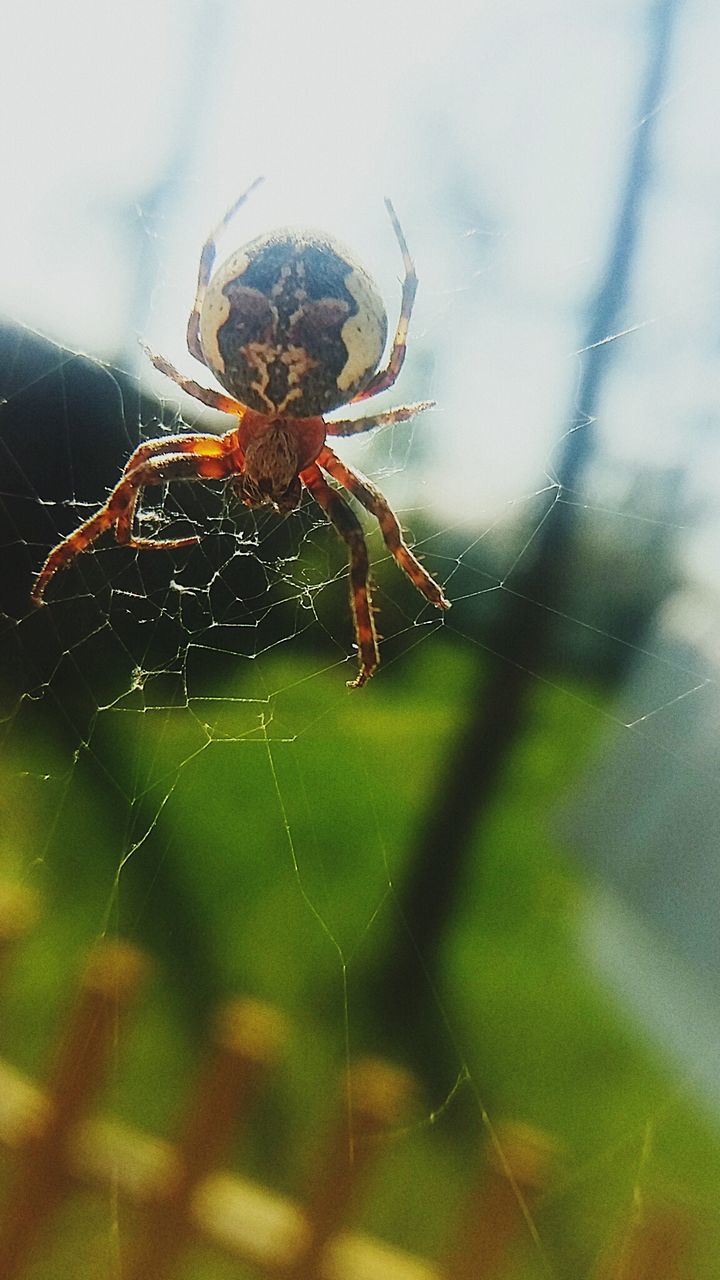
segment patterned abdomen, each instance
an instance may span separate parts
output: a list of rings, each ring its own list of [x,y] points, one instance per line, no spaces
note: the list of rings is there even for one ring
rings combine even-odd
[[[372,280],[342,245],[319,233],[281,230],[259,238],[233,254],[218,269],[209,284],[200,319],[200,339],[206,362],[225,389],[244,404],[268,416],[312,417],[347,403],[368,383],[382,356],[388,331],[384,304]]]

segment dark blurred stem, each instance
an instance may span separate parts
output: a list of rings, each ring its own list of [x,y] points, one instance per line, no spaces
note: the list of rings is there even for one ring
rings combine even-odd
[[[568,433],[563,439],[556,472],[558,487],[549,498],[547,515],[503,590],[504,605],[488,641],[488,654],[468,695],[469,715],[448,758],[444,774],[422,817],[412,868],[398,901],[407,928],[394,930],[394,949],[377,976],[377,1002],[410,1050],[429,994],[424,970],[434,971],[437,952],[453,910],[471,837],[477,837],[502,773],[526,720],[529,687],[546,666],[554,611],[562,608],[565,584],[575,541],[575,507],[562,496],[579,489],[594,452],[594,431],[591,424]],[[649,14],[650,48],[636,116],[637,126],[628,134],[630,141],[626,179],[605,269],[589,309],[589,318],[582,348],[582,374],[567,420],[580,412],[592,423],[616,345],[608,339],[621,328],[651,168],[655,123],[666,89],[673,25],[680,7],[679,0],[661,0]]]

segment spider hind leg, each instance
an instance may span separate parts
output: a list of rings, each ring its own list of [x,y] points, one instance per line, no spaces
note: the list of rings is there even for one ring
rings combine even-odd
[[[404,269],[404,278],[402,287],[401,310],[389,357],[386,365],[374,374],[367,386],[352,398],[354,404],[389,388],[394,384],[402,368],[406,352],[408,331],[418,284],[418,280],[413,260],[410,254],[404,234],[391,201],[386,197],[385,204],[402,254]]]
[[[201,363],[206,364],[200,341],[200,317],[217,252],[216,241],[256,187],[264,180],[259,176],[229,208],[218,225],[213,230],[208,237],[201,252],[195,297],[188,321],[186,338],[188,350]]]

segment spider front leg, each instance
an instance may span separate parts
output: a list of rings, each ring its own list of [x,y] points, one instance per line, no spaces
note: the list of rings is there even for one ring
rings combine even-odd
[[[350,568],[351,603],[358,647],[359,671],[355,680],[348,683],[348,687],[357,688],[365,684],[378,667],[380,659],[369,585],[369,563],[367,547],[360,523],[340,493],[330,487],[322,475],[317,465],[313,465],[300,473],[300,479],[326,514],[349,548]]]
[[[391,201],[386,197],[385,204],[402,253],[405,273],[402,289],[401,311],[387,366],[375,373],[366,387],[353,397],[352,403],[361,401],[391,387],[396,380],[404,363],[409,325],[418,284],[414,264],[398,219]]]
[[[77,556],[94,544],[105,531],[115,526],[117,541],[131,547],[160,549],[176,548],[196,543],[197,537],[173,540],[135,539],[132,534],[132,518],[142,489],[147,486],[161,484],[173,479],[226,478],[235,468],[229,452],[222,452],[222,437],[199,437],[171,438],[161,442],[151,442],[139,448],[130,460],[120,480],[103,506],[51,551],[35,580],[31,595],[32,604],[42,606],[47,585],[56,573],[67,567]],[[193,452],[192,440],[196,447],[207,442],[209,453]],[[168,452],[167,447],[171,443],[177,447],[175,452]],[[177,449],[178,442],[185,446],[182,452]],[[154,449],[162,443],[163,448]]]
[[[135,472],[138,467],[149,459],[176,454],[199,455],[209,457],[222,457],[226,451],[226,437],[207,434],[187,433],[149,441],[137,448],[131,456],[123,470],[123,478]],[[201,539],[195,535],[179,539],[139,538],[132,532],[135,514],[141,491],[139,486],[132,495],[126,506],[118,515],[115,526],[116,541],[123,545],[130,545],[138,549],[178,549],[197,544]]]
[[[442,589],[413,554],[405,543],[398,520],[382,493],[366,478],[343,462],[326,446],[318,456],[317,463],[355,496],[362,505],[375,516],[379,523],[384,541],[397,563],[423,595],[439,609],[448,610],[451,606]]]

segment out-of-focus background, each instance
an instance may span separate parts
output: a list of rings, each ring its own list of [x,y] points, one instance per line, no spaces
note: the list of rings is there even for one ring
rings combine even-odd
[[[40,1083],[47,1078],[83,959],[99,939],[128,940],[150,956],[153,974],[128,1034],[117,1032],[100,1109],[141,1131],[171,1139],[216,1008],[235,994],[268,1002],[292,1029],[255,1121],[223,1158],[232,1169],[302,1201],[338,1075],[367,1052],[412,1071],[418,1086],[412,1114],[394,1123],[380,1186],[357,1202],[352,1223],[450,1275],[471,1170],[486,1148],[507,1181],[510,1123],[556,1153],[539,1189],[508,1180],[517,1221],[491,1275],[514,1277],[714,1277],[720,1241],[719,785],[720,175],[717,7],[705,0],[508,3],[247,5],[243,0],[37,3],[12,12],[1,81],[0,418],[0,880],[38,912],[6,984],[0,1065]],[[438,405],[419,419],[342,445],[341,452],[386,492],[418,552],[454,603],[440,620],[397,571],[367,515],[383,663],[365,690],[347,691],[355,663],[343,547],[311,502],[289,516],[248,511],[213,484],[179,484],[145,497],[144,530],[202,533],[197,549],[151,554],[100,544],[52,582],[45,610],[30,610],[29,584],[51,547],[101,503],[137,442],[196,425],[221,432],[229,425],[149,368],[140,339],[202,383],[214,383],[183,347],[201,243],[235,197],[262,173],[265,181],[224,234],[219,255],[280,224],[318,226],[349,245],[378,282],[392,323],[399,307],[402,266],[382,198],[393,198],[421,278],[404,371],[377,408],[432,397]],[[35,1242],[24,1276],[120,1275],[139,1233],[122,1168],[94,1193],[92,1224],[68,1202]],[[198,1278],[256,1274],[206,1240],[176,1273]],[[16,1164],[0,1151],[6,1205],[19,1194]],[[361,1128],[348,1093],[344,1131],[351,1156]],[[644,1270],[659,1238],[674,1270]]]

